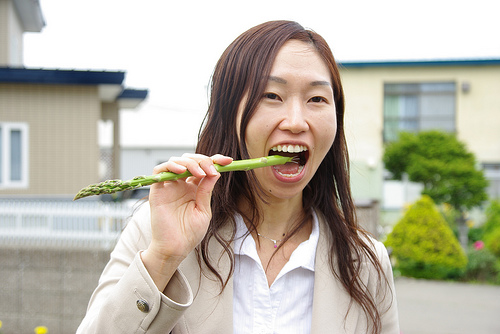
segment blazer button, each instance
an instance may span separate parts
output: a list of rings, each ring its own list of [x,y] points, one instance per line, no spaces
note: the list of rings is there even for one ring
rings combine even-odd
[[[138,300],[137,300],[136,304],[139,310],[145,313],[148,313],[150,309],[149,306],[149,305],[146,300],[140,299]]]

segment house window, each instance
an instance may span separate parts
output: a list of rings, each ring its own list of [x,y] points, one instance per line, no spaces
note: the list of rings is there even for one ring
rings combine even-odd
[[[400,131],[417,132],[426,130],[437,129],[449,132],[455,132],[455,98],[456,86],[454,82],[436,82],[432,83],[410,83],[388,84],[384,84],[384,141],[392,141],[396,140]]]
[[[488,194],[491,199],[500,199],[500,163],[483,163],[483,168],[485,176],[489,183],[489,186],[487,190]]]
[[[24,123],[6,123],[0,122],[0,188],[4,189],[9,188],[24,188],[28,187],[28,125]]]

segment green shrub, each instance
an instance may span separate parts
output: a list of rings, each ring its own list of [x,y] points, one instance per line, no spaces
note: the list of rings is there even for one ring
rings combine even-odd
[[[467,258],[457,239],[430,197],[424,196],[411,206],[400,221],[395,225],[393,230],[387,237],[386,246],[392,248],[392,253],[396,260],[396,268],[404,275],[419,278],[438,279],[459,278],[463,273],[467,263]]]
[[[487,208],[485,212],[486,214],[486,219],[484,225],[484,231],[485,235],[491,233],[495,230],[500,228],[500,200],[492,200]]]
[[[457,239],[458,239],[459,235],[458,224],[457,226],[457,221],[460,215],[460,213],[450,205],[446,203],[443,203],[443,204],[439,206],[439,210],[446,222],[453,232]]]
[[[480,227],[471,227],[468,231],[468,240],[469,244],[472,244],[476,242],[484,239],[484,230],[483,226],[478,226]]]
[[[472,247],[468,249],[468,262],[465,273],[463,278],[468,281],[476,281],[483,282],[496,283],[497,278],[499,277],[500,273],[495,256],[486,248],[482,248],[478,249]]]
[[[486,210],[486,218],[485,222],[483,226],[483,239],[487,248],[498,258],[500,258],[500,200],[492,200]]]
[[[500,227],[498,227],[490,232],[485,234],[485,244],[488,249],[496,256],[500,259]]]

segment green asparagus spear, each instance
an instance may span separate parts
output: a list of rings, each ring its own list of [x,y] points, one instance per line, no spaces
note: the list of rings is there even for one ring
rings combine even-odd
[[[74,200],[94,195],[109,194],[121,191],[135,189],[141,187],[150,185],[156,182],[161,182],[181,179],[193,175],[188,171],[185,172],[180,174],[178,174],[171,172],[165,172],[149,176],[139,176],[127,181],[117,180],[109,180],[99,183],[90,185],[82,189],[75,195]],[[275,165],[281,165],[286,163],[292,161],[292,157],[286,157],[276,155],[266,157],[234,161],[227,165],[223,166],[215,164],[215,167],[218,172],[241,171],[246,171],[251,169]]]

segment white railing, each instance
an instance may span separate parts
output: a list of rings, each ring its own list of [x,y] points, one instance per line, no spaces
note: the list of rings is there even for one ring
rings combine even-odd
[[[82,248],[103,248],[108,249],[113,247],[132,212],[132,208],[128,204],[94,201],[83,202],[60,201],[15,201],[5,200],[0,202],[0,246],[18,246]]]

